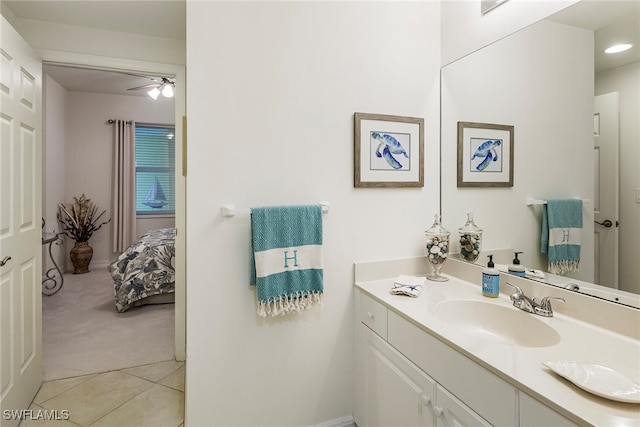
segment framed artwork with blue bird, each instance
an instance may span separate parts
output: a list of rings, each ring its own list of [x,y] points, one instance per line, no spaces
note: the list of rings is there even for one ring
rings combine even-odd
[[[424,187],[424,119],[420,118],[390,115],[359,113],[354,113],[354,140],[355,144],[354,155],[354,187]]]
[[[495,124],[467,122],[458,122],[457,173],[457,187],[513,187],[514,126]]]

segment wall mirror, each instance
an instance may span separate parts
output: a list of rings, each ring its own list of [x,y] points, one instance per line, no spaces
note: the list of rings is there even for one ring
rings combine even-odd
[[[640,204],[636,201],[640,176],[640,130],[638,125],[640,73],[640,2],[582,0],[553,15],[443,67],[441,81],[441,166],[442,216],[444,225],[452,231],[464,225],[469,211],[483,231],[483,251],[477,263],[486,265],[486,254],[496,252],[499,263],[510,264],[515,250],[525,252],[520,257],[524,267],[546,271],[547,257],[539,253],[543,204],[527,204],[528,199],[580,198],[584,199],[580,270],[562,277],[546,273],[543,281],[560,286],[577,283],[581,292],[618,302],[640,307],[640,246],[637,242],[640,231]],[[457,157],[457,122],[469,122],[513,126],[513,188],[464,188],[458,186],[456,173]],[[636,44],[631,50],[605,60],[604,47],[611,41],[628,41]],[[606,131],[618,142],[613,154],[598,145]],[[611,221],[612,227],[597,225],[607,219]],[[460,249],[452,244],[452,254]],[[616,123],[603,118],[612,116]]]

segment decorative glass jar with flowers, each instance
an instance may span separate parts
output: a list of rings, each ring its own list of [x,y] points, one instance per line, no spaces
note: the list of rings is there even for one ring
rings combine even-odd
[[[82,194],[79,198],[73,197],[74,202],[68,207],[60,203],[60,210],[57,216],[59,222],[61,223],[63,232],[66,236],[75,241],[75,245],[70,252],[70,256],[74,269],[74,274],[80,274],[89,272],[88,267],[93,254],[93,248],[89,246],[88,242],[92,235],[104,225],[110,222],[111,219],[100,222],[101,219],[106,212],[104,209],[99,215],[97,206]]]

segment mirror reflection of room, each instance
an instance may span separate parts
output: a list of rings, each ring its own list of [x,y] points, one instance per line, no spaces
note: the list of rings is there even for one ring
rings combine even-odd
[[[640,64],[637,53],[607,55],[602,52],[611,43],[625,37],[637,39],[640,32],[638,2],[579,2],[546,19],[521,30],[444,67],[442,73],[442,207],[443,222],[452,229],[464,225],[467,212],[474,212],[474,219],[483,227],[483,252],[476,262],[486,265],[486,254],[496,252],[499,263],[511,264],[514,251],[521,251],[520,259],[525,267],[543,272],[544,280],[562,286],[577,282],[584,288],[593,282],[605,288],[592,287],[605,293],[622,291],[616,295],[640,294],[640,247],[634,242],[640,234],[640,205],[637,201],[640,149],[637,123]],[[443,166],[456,164],[456,123],[462,121],[514,125],[514,185],[510,188],[462,188],[456,186],[456,168]],[[579,270],[561,275],[549,274],[547,255],[540,252],[542,220],[545,199],[583,199]],[[627,29],[627,34],[621,36],[617,32]],[[619,122],[609,122],[607,114]],[[452,253],[460,249],[453,246]]]

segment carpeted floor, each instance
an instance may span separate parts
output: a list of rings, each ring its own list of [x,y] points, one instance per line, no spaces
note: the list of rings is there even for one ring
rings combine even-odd
[[[174,304],[149,305],[133,308],[124,313],[118,313],[114,305],[113,284],[111,277],[106,269],[100,269],[81,275],[65,274],[63,288],[56,294],[50,297],[42,296],[43,347],[43,380],[46,381],[114,370],[174,359]]]

